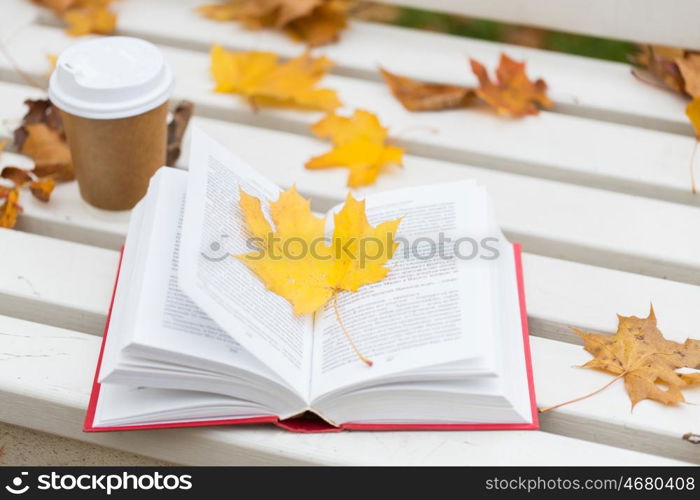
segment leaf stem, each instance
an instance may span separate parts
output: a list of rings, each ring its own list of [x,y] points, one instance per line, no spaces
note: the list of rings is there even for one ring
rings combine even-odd
[[[602,391],[608,387],[621,378],[623,378],[628,372],[626,371],[621,374],[615,377],[603,386],[598,389],[579,397],[551,406],[539,409],[539,413],[544,413],[581,400],[585,399],[594,395]]]
[[[335,292],[333,296],[333,305],[335,314],[340,327],[350,344],[354,351],[356,355],[362,362],[371,367],[373,364],[373,362],[362,355],[352,338],[350,334],[347,330],[342,320],[338,306],[337,297],[337,292]]]

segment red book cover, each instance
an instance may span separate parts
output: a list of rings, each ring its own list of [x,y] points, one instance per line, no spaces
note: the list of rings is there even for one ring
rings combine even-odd
[[[269,423],[290,431],[306,433],[335,432],[346,430],[381,431],[418,430],[535,430],[539,429],[529,338],[521,254],[521,247],[519,243],[513,243],[524,349],[532,416],[532,423],[524,423],[514,424],[510,423],[420,424],[380,424],[346,423],[339,427],[332,426],[319,418],[296,417],[291,419],[281,420],[274,417],[264,417],[212,420],[154,424],[104,427],[94,427],[94,419],[100,392],[100,385],[98,381],[114,301],[121,265],[121,258],[106,324],[94,378],[92,391],[83,428],[87,432],[97,432],[158,429]]]

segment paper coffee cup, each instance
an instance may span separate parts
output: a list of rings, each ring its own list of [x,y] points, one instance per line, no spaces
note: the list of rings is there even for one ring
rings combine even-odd
[[[152,44],[143,40],[127,37],[105,37],[75,44],[61,54],[50,80],[49,97],[54,105],[60,109],[82,199],[95,207],[108,210],[126,210],[131,208],[145,195],[149,180],[156,170],[165,164],[167,133],[167,107],[174,83],[172,71],[159,50]]]

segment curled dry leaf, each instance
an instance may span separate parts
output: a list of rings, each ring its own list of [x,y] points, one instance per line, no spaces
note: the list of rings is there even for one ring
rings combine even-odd
[[[347,17],[348,3],[342,0],[230,0],[213,4],[203,5],[198,10],[204,16],[217,21],[239,21],[248,29],[270,28],[284,31],[292,37],[313,46],[323,45],[337,40],[341,31],[347,26]]]
[[[332,110],[339,106],[340,102],[334,90],[316,87],[319,82],[331,67],[331,61],[324,57],[314,58],[308,52],[285,62],[279,62],[277,54],[266,52],[250,52],[228,51],[215,44],[211,50],[211,70],[216,84],[215,91],[226,93],[236,93],[246,97],[254,107],[267,105],[280,106],[290,106],[305,109]]]
[[[692,385],[700,383],[699,373],[685,374],[676,371],[681,368],[700,369],[700,340],[688,339],[683,343],[667,340],[657,327],[653,306],[646,318],[618,316],[618,328],[616,333],[610,336],[573,330],[584,340],[584,347],[594,358],[582,366],[603,371],[615,376],[611,383],[618,379],[622,378],[633,407],[642,400],[649,399],[668,405],[674,405],[685,401],[682,390]]]
[[[14,132],[14,144],[20,152],[29,156],[34,160],[35,166],[33,173],[40,178],[50,176],[57,182],[69,181],[74,179],[74,173],[70,151],[65,140],[65,133],[60,113],[56,107],[47,99],[41,100],[30,100],[24,101],[29,109],[23,118],[21,124]]]
[[[310,127],[319,138],[330,139],[334,146],[332,150],[327,153],[310,159],[305,165],[307,169],[323,169],[337,167],[345,167],[349,169],[348,187],[358,187],[373,184],[384,167],[391,164],[401,166],[404,149],[387,143],[388,131],[374,114],[364,110],[355,110],[353,117],[343,117],[332,112]]]
[[[115,0],[32,0],[36,3],[50,9],[57,15],[63,18],[67,25],[67,31],[70,35],[79,36],[92,33],[99,34],[110,34],[115,30],[117,18],[115,13],[110,10],[110,5]]]
[[[188,125],[194,110],[194,103],[185,100],[178,103],[173,113],[172,119],[168,125],[167,138],[166,165],[174,166],[180,156],[181,152],[182,142]]]
[[[685,50],[671,47],[648,45],[641,46],[641,52],[633,57],[634,62],[647,70],[670,89],[680,93],[685,93],[685,84],[676,60],[684,57]]]
[[[34,160],[35,166],[33,172],[39,177],[51,176],[56,181],[63,182],[73,180],[74,176],[70,150],[64,139],[61,138],[60,134],[43,123],[37,123],[24,126],[26,137],[19,151],[29,156]]]
[[[21,188],[24,184],[32,181],[32,177],[28,171],[17,167],[11,166],[6,166],[0,173],[0,177],[4,179],[8,180],[14,183],[15,187]]]
[[[396,99],[409,111],[429,111],[450,109],[467,107],[472,104],[476,96],[475,89],[468,87],[454,85],[416,81],[407,77],[395,74],[380,67],[380,72]]]
[[[19,188],[14,188],[9,190],[2,203],[0,206],[0,228],[14,228],[16,224],[18,216],[21,213],[22,209],[19,203]]]
[[[495,109],[498,114],[507,114],[514,117],[538,114],[537,105],[546,108],[552,108],[552,103],[547,94],[547,86],[544,80],[540,79],[533,82],[528,78],[525,72],[525,63],[515,61],[505,54],[501,54],[500,62],[496,72],[496,81],[491,81],[485,67],[475,59],[470,59],[472,70],[477,77],[480,85],[476,92],[478,96]]]
[[[342,208],[334,217],[334,230],[330,243],[325,236],[326,219],[313,215],[309,201],[305,199],[293,187],[279,194],[278,200],[269,203],[269,209],[274,227],[265,217],[259,199],[241,190],[239,203],[247,226],[251,234],[260,243],[255,252],[235,256],[247,265],[263,282],[270,290],[286,299],[292,304],[296,315],[312,313],[323,307],[332,299],[336,314],[341,327],[360,359],[370,366],[371,362],[362,356],[342,324],[337,305],[337,294],[343,291],[355,292],[364,285],[381,281],[390,271],[385,265],[393,256],[398,244],[393,240],[401,219],[396,219],[373,226],[368,222],[365,211],[365,201],[357,201],[349,193]]]
[[[679,69],[684,81],[684,89],[687,94],[694,98],[700,98],[700,53],[686,53],[684,57],[676,60]]]

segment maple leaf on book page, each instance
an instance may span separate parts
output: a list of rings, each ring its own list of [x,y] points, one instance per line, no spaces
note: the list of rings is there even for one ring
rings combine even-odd
[[[387,276],[389,269],[385,265],[393,256],[399,244],[393,240],[401,219],[383,222],[373,227],[368,221],[365,212],[365,202],[356,200],[349,194],[341,210],[334,215],[334,230],[329,242],[325,236],[326,219],[313,215],[309,203],[293,187],[279,194],[278,200],[269,203],[269,209],[273,225],[265,218],[260,200],[241,190],[239,203],[247,226],[256,243],[257,250],[236,257],[247,265],[271,291],[285,298],[292,304],[295,315],[314,313],[331,301],[340,327],[359,359],[369,366],[373,363],[362,355],[343,324],[338,306],[337,295],[342,292],[356,292],[364,285],[379,282]]]
[[[309,201],[305,199],[293,187],[281,193],[278,199],[268,204],[274,228],[263,214],[261,201],[241,190],[239,203],[247,226],[252,236],[258,239],[258,250],[237,257],[258,275],[270,290],[285,298],[293,305],[295,314],[313,313],[321,308],[337,293],[344,291],[355,292],[363,285],[381,281],[390,270],[384,265],[392,258],[398,244],[393,239],[401,219],[381,223],[376,226],[370,225],[365,214],[365,202],[356,200],[349,194],[343,207],[334,217],[334,230],[330,243],[325,238],[326,217],[317,217],[311,210]],[[360,245],[364,245],[364,255],[374,256],[360,261]]]

